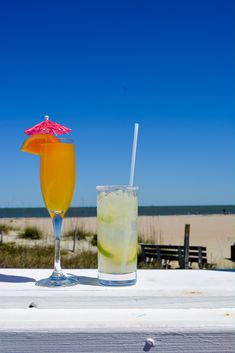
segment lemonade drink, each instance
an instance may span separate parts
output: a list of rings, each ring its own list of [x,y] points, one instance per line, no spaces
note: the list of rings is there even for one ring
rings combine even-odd
[[[136,280],[137,250],[137,215],[138,211],[137,188],[129,186],[100,186],[96,188],[98,192],[97,203],[97,213],[98,251],[98,262],[99,280],[101,284],[110,285],[127,285],[134,284]]]

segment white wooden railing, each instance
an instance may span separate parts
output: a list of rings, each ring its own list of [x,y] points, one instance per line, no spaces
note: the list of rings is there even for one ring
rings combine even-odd
[[[112,288],[98,286],[96,270],[71,270],[66,272],[80,276],[80,286],[67,288],[50,289],[35,287],[34,280],[50,275],[51,270],[15,269],[0,269],[0,353],[27,353],[31,352],[42,353],[46,352],[50,353],[95,352],[101,353],[122,352],[131,352],[136,353],[148,351],[152,352],[235,353],[235,273],[229,272],[202,270],[139,270],[137,283],[134,287]]]

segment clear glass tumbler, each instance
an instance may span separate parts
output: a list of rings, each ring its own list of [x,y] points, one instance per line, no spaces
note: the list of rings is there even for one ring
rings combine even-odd
[[[124,286],[136,284],[137,254],[138,247],[137,240],[137,228],[138,200],[137,195],[138,187],[127,186],[122,185],[112,186],[97,186],[96,188],[98,193],[97,198],[97,225],[98,269],[98,274],[99,282],[104,285],[115,286]]]

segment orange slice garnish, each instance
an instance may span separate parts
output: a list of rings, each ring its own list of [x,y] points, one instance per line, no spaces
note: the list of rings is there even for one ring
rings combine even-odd
[[[59,142],[59,141],[55,136],[48,134],[34,134],[36,135],[32,135],[24,141],[20,149],[21,151],[26,152],[33,154],[39,155],[41,152],[41,148],[42,144],[47,143]]]

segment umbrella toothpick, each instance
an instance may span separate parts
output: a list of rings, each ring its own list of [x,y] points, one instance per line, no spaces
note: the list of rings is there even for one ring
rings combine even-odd
[[[25,129],[25,131],[24,131],[26,135],[40,134],[44,133],[45,134],[47,133],[53,135],[57,135],[68,134],[71,130],[71,129],[64,126],[58,124],[50,120],[48,115],[44,115],[44,120],[38,124],[37,124],[31,128]]]

